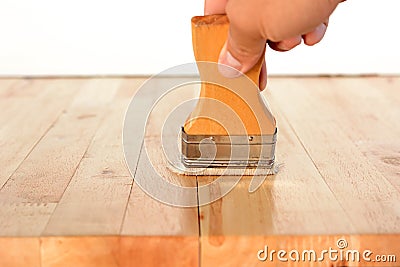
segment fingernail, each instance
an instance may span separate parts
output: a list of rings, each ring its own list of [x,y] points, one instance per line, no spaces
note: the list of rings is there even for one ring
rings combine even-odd
[[[277,46],[280,50],[287,51],[291,49],[284,43],[279,43]]]
[[[262,91],[266,89],[267,84],[267,80],[264,78],[262,79],[260,79],[259,84],[260,84],[259,87],[260,91]]]
[[[228,78],[234,78],[238,77],[242,74],[240,71],[242,67],[242,65],[238,60],[234,58],[230,52],[226,50],[226,44],[221,51],[221,53],[219,59],[218,69],[220,73],[224,76]]]
[[[325,24],[320,24],[316,29],[316,35],[318,39],[322,39],[326,31],[326,27],[327,28]]]

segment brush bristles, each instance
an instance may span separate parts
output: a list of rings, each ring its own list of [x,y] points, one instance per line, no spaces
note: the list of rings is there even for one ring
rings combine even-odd
[[[269,168],[186,168],[183,164],[179,164],[179,166],[174,166],[170,165],[168,166],[170,170],[178,174],[189,176],[260,176],[273,175],[278,173],[280,165],[275,163]]]

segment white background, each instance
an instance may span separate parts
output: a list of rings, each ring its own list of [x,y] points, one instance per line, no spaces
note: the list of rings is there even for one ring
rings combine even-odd
[[[0,0],[0,75],[90,75],[94,74],[107,75],[143,75],[156,73],[175,65],[194,61],[191,46],[190,17],[203,14],[203,2],[199,0],[126,0],[105,1],[97,0]],[[270,74],[396,74],[400,73],[400,0],[349,0],[340,5],[332,17],[326,37],[322,43],[312,48],[303,46],[286,53],[267,51],[268,70]]]

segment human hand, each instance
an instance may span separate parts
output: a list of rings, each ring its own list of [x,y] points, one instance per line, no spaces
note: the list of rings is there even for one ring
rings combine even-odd
[[[226,0],[205,0],[205,15],[218,14],[226,14],[230,22],[230,27],[227,41],[221,51],[219,58],[219,63],[232,67],[241,72],[231,71],[227,68],[221,68],[220,70],[223,75],[229,78],[233,78],[250,70],[258,61],[263,54],[266,43],[273,49],[279,51],[288,51],[300,44],[304,40],[305,45],[314,45],[321,41],[327,29],[329,17],[336,7],[342,0]],[[266,63],[264,62],[260,77],[260,90],[264,89],[266,85]]]

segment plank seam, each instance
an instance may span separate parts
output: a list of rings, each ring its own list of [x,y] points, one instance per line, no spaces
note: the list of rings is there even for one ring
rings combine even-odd
[[[131,197],[133,187],[135,183],[135,178],[137,171],[142,152],[143,147],[144,143],[144,137],[141,143],[139,152],[135,168],[133,175],[133,177],[131,177],[133,180],[132,184],[130,186],[129,194],[128,198],[126,202],[123,216],[120,227],[119,232],[120,235],[122,235],[123,228],[126,217],[128,207]],[[129,167],[127,166],[126,166],[127,168]]]
[[[201,245],[201,239],[202,235],[201,228],[201,218],[200,209],[200,205],[199,188],[198,177],[196,174],[196,184],[197,202],[197,208],[198,226],[198,266],[200,267],[201,265]]]
[[[27,153],[23,159],[18,165],[15,169],[3,184],[0,188],[0,192],[3,189],[13,176],[19,169],[24,162],[29,156],[32,152],[43,139],[54,126],[59,120],[64,112],[66,108],[72,104],[74,98],[72,96],[71,99],[64,107],[59,113],[55,119],[44,132],[42,136],[38,139]]]

